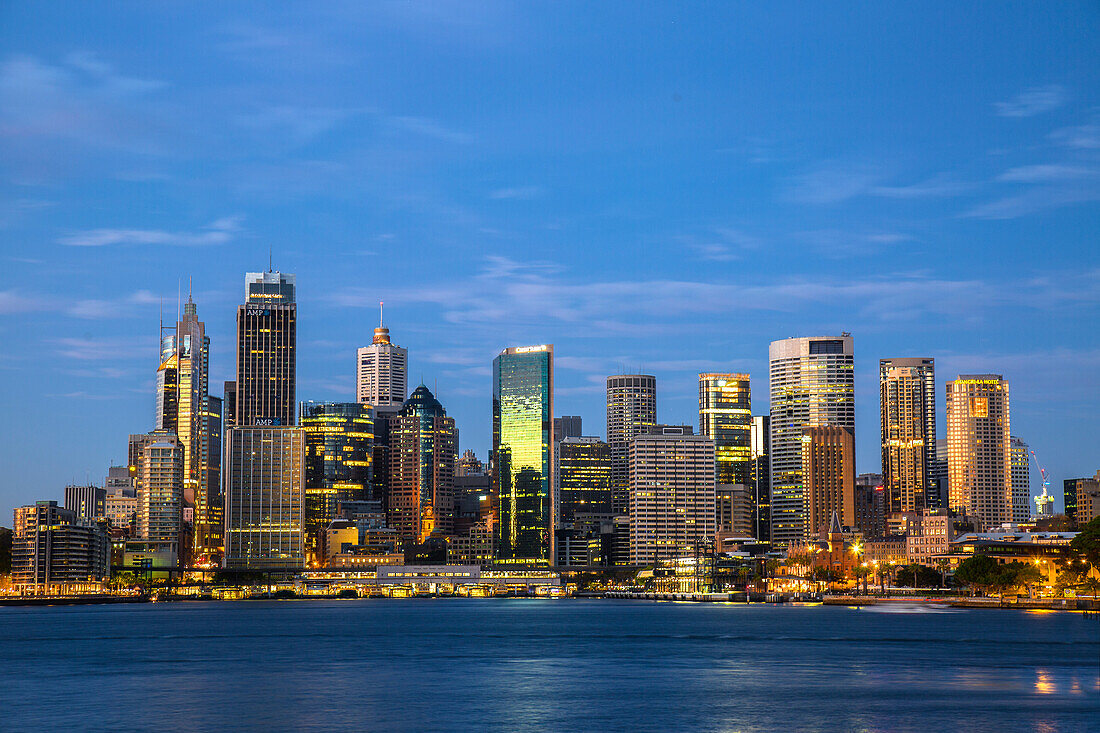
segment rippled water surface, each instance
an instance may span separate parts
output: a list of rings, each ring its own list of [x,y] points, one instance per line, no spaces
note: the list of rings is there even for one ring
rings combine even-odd
[[[187,603],[45,608],[0,608],[0,730],[331,730],[860,731],[1100,731],[1100,620],[1078,614],[921,608],[863,609],[562,600],[392,599],[383,600]]]

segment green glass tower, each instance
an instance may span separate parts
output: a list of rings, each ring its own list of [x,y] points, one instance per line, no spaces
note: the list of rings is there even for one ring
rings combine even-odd
[[[555,509],[552,489],[554,464],[552,432],[553,412],[553,345],[506,348],[493,362],[493,454],[495,461],[493,482],[498,508],[497,535],[497,560],[502,563],[527,564],[551,564],[555,555],[554,541]]]

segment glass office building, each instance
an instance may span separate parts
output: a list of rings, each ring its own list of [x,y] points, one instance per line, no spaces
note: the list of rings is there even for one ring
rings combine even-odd
[[[456,432],[454,419],[447,416],[443,407],[426,386],[420,385],[403,405],[396,417],[390,419],[389,491],[387,506],[388,523],[403,540],[423,543],[431,537],[452,534],[454,527],[454,479],[456,460]]]
[[[750,439],[752,421],[749,374],[706,373],[699,375],[699,414],[700,434],[714,439],[716,450],[717,483],[722,484],[750,485],[751,444]]]
[[[577,513],[612,514],[611,472],[612,468],[611,450],[608,444],[594,437],[567,437],[557,443],[559,519],[562,524],[572,522]]]
[[[555,557],[554,538],[555,512],[552,489],[554,464],[552,432],[553,422],[553,345],[507,348],[493,362],[493,448],[495,460],[494,491],[498,503],[497,548],[498,561],[505,563],[550,564]]]
[[[305,435],[305,508],[306,554],[311,561],[318,558],[320,540],[327,525],[336,518],[337,506],[342,501],[360,501],[370,498],[373,452],[373,411],[370,405],[357,403],[310,402],[300,404],[299,424]]]

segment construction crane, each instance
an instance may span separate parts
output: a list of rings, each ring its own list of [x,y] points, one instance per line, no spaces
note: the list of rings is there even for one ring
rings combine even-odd
[[[1037,511],[1037,518],[1049,517],[1053,515],[1053,497],[1049,496],[1048,489],[1050,485],[1046,470],[1042,466],[1033,450],[1030,450],[1030,455],[1039,471],[1042,479],[1042,495],[1033,497]]]

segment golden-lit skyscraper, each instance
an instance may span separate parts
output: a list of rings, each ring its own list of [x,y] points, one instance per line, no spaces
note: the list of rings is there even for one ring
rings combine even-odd
[[[847,428],[854,433],[855,421],[853,338],[845,332],[839,337],[791,338],[772,342],[769,348],[771,502],[771,541],[782,548],[792,541],[800,541],[813,532],[807,521],[802,471],[802,441],[804,428],[832,425]]]
[[[961,375],[946,384],[946,404],[950,509],[964,512],[980,522],[982,529],[988,529],[1013,520],[1013,498],[1011,469],[1009,384],[1001,375],[992,374]]]
[[[700,434],[710,437],[715,443],[717,479],[718,484],[739,484],[748,486],[751,479],[751,448],[750,437],[752,426],[752,419],[749,375],[738,373],[699,373],[699,416]]]
[[[370,405],[357,403],[301,402],[298,424],[304,433],[306,446],[304,512],[306,551],[308,561],[318,561],[320,553],[320,540],[328,524],[336,518],[338,504],[343,501],[360,501],[370,498],[373,450],[373,411]]]
[[[935,458],[936,433],[934,360],[930,358],[896,358],[880,360],[880,419],[883,485],[885,494],[885,510],[887,514],[901,512],[920,512],[927,506],[938,506],[938,488],[930,473],[930,467]]]
[[[850,430],[837,426],[816,426],[803,428],[802,445],[802,479],[807,518],[807,535],[811,536],[824,531],[835,511],[843,526],[856,527],[854,439]]]
[[[554,505],[553,376],[553,344],[507,348],[493,360],[493,452],[494,464],[493,491],[497,506],[497,560],[503,563],[534,564],[553,564],[556,559],[555,535],[556,509]]]
[[[237,347],[235,393],[234,426],[289,426],[294,424],[297,405],[295,401],[296,379],[296,334],[297,312],[295,298],[295,276],[274,271],[246,274],[246,302],[237,308]]]
[[[557,443],[558,457],[559,521],[564,524],[574,521],[576,513],[612,514],[611,470],[612,466],[610,446],[596,437],[567,437]]]

